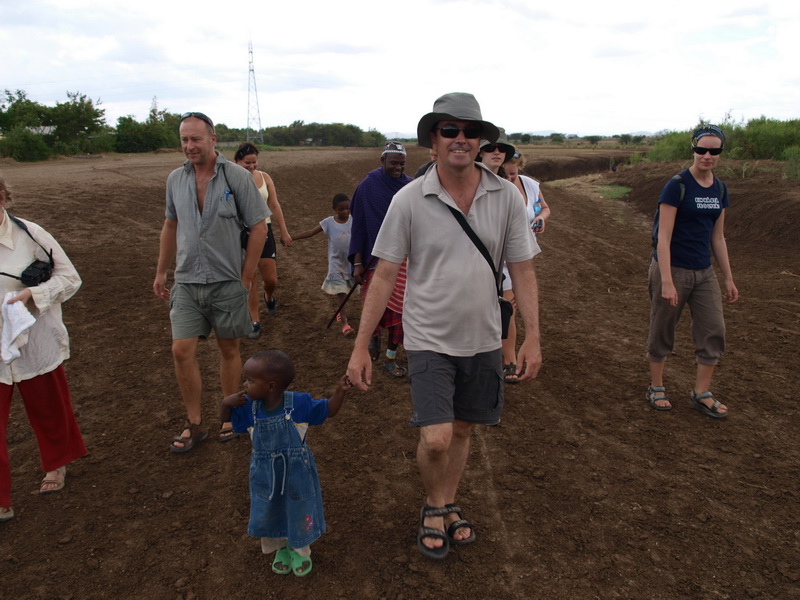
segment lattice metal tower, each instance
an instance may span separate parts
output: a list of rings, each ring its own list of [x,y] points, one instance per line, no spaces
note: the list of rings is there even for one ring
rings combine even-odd
[[[264,143],[260,117],[253,58],[252,41],[248,42],[249,60],[249,77],[248,100],[248,111],[246,135],[246,141],[257,141],[262,144]]]

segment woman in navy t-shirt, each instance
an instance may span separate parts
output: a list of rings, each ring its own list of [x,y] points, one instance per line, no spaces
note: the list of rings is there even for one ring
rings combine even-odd
[[[726,299],[733,303],[740,297],[733,280],[724,233],[724,219],[729,200],[725,184],[716,178],[713,173],[725,144],[725,136],[719,127],[709,125],[697,128],[692,137],[693,165],[669,181],[662,191],[654,223],[656,247],[649,271],[649,292],[651,300],[651,310],[647,357],[650,363],[651,382],[645,397],[654,409],[664,411],[672,409],[663,381],[664,364],[674,345],[675,331],[684,306],[688,303],[692,316],[692,328],[697,366],[696,381],[690,395],[692,405],[708,415],[717,418],[727,418],[728,410],[709,390],[714,370],[725,349],[725,327],[722,309],[722,294],[711,259],[713,255],[724,277]]]

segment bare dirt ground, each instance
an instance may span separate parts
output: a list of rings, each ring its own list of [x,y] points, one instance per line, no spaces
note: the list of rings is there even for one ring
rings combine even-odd
[[[243,437],[224,445],[209,440],[184,457],[170,454],[167,445],[184,420],[171,362],[168,307],[151,293],[168,172],[183,161],[179,153],[62,159],[42,164],[0,163],[0,170],[16,191],[16,213],[43,225],[58,238],[84,278],[82,290],[64,306],[74,354],[66,366],[89,455],[69,467],[66,490],[46,497],[35,494],[41,476],[36,445],[18,398],[13,405],[9,435],[16,519],[0,527],[0,595],[4,598],[373,598],[402,600],[512,598],[575,599],[800,598],[800,459],[797,381],[800,328],[800,194],[797,183],[783,181],[776,165],[764,163],[747,179],[728,178],[733,206],[728,215],[729,247],[741,301],[725,307],[730,346],[713,388],[730,408],[731,418],[719,423],[689,408],[694,365],[686,315],[666,379],[676,409],[658,414],[643,401],[648,379],[644,354],[648,309],[646,286],[651,216],[661,186],[682,164],[642,164],[609,172],[607,152],[546,153],[527,170],[548,180],[599,172],[545,184],[543,191],[554,212],[536,261],[540,282],[544,366],[535,383],[507,387],[507,406],[501,427],[476,430],[460,499],[467,517],[476,524],[478,543],[455,549],[445,562],[424,560],[415,547],[416,520],[423,495],[414,459],[416,432],[408,426],[410,406],[407,384],[377,373],[369,394],[352,393],[339,417],[309,434],[322,478],[329,532],[314,545],[315,571],[305,579],[275,576],[257,541],[246,536],[249,441]],[[243,355],[268,347],[282,347],[294,357],[299,372],[294,389],[327,396],[345,369],[352,342],[324,326],[335,306],[319,288],[327,269],[323,235],[279,249],[279,315],[261,317],[267,333],[258,341],[243,340]],[[291,232],[309,228],[328,215],[333,193],[350,192],[379,159],[376,150],[299,150],[262,153],[262,167],[273,175]],[[205,378],[204,419],[216,432],[217,354],[213,339],[201,347],[200,358]],[[628,200],[608,200],[596,192],[596,185],[613,183],[635,188]],[[412,149],[409,172],[427,160],[424,150]]]

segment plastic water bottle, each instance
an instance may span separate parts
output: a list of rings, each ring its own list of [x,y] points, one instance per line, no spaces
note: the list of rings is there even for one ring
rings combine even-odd
[[[537,197],[533,204],[533,208],[535,216],[538,217],[542,210],[541,202],[539,197]],[[542,220],[535,217],[532,229],[535,233],[542,229]]]

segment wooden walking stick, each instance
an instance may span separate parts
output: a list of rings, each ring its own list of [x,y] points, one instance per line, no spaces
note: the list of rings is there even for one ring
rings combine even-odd
[[[326,325],[326,329],[329,328],[336,318],[340,313],[342,309],[348,301],[355,290],[360,284],[357,281],[351,288],[330,319]],[[366,274],[376,257],[372,256],[364,271]]]
[[[330,327],[345,305],[355,290],[360,284],[356,282],[351,288],[334,313],[326,325],[326,329]]]

